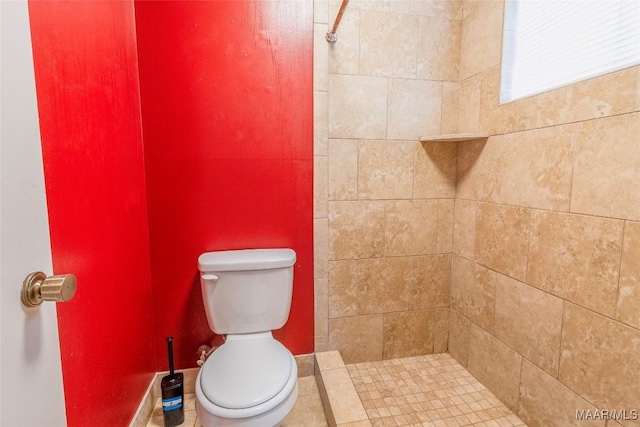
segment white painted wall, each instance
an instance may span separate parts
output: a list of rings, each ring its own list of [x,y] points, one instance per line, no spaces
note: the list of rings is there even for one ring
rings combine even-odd
[[[66,425],[59,343],[55,303],[46,302],[37,308],[25,309],[20,302],[20,285],[29,272],[40,270],[50,275],[52,271],[48,223],[46,207],[40,137],[38,123],[32,53],[26,0],[14,1],[0,1],[0,277],[0,426],[25,426],[38,427]]]

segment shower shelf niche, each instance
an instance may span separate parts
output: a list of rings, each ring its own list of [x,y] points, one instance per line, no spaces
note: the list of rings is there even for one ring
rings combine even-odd
[[[461,133],[457,134],[449,134],[435,135],[423,137],[420,137],[420,142],[454,142],[469,141],[482,139],[486,139],[490,136],[485,133]]]

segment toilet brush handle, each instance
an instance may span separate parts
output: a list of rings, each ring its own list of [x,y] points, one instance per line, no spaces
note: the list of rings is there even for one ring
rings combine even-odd
[[[168,349],[168,356],[170,375],[171,379],[175,378],[174,371],[173,350],[173,337],[168,337],[166,338]]]

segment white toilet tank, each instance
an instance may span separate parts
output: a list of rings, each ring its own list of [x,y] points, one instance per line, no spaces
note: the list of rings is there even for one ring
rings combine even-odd
[[[290,310],[293,287],[293,266],[296,260],[296,253],[291,249],[249,249],[245,250],[219,251],[203,253],[198,259],[202,296],[209,325],[216,334],[234,334],[264,332],[281,328],[287,321]]]

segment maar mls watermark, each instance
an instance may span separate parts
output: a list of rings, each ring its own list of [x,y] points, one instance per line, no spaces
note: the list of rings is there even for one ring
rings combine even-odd
[[[576,420],[608,420],[623,421],[638,420],[639,416],[639,412],[635,409],[631,410],[621,409],[622,410],[614,409],[598,409],[592,410],[588,409],[586,410],[576,410]]]

